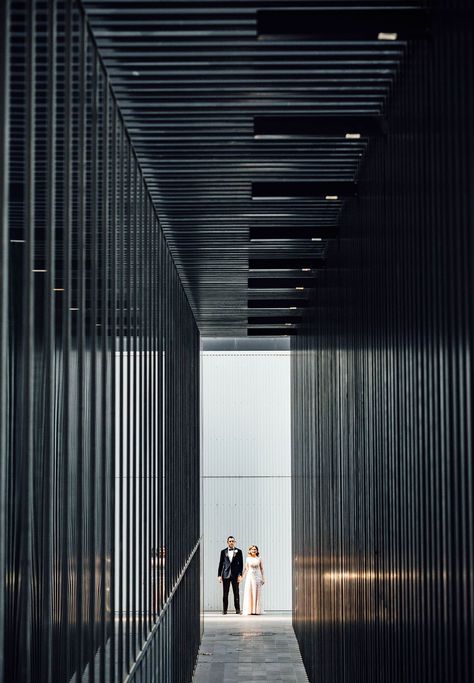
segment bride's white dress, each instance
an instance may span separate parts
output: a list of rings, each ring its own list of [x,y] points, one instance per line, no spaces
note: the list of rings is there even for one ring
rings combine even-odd
[[[246,574],[243,605],[243,615],[263,614],[262,593],[262,583],[263,577],[262,575],[263,565],[260,557],[254,557],[248,556],[246,559]]]

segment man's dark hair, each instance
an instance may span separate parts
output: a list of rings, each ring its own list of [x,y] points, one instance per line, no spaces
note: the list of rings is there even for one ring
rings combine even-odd
[[[228,543],[229,539],[234,539],[235,541],[235,537],[232,535],[231,535],[227,537],[227,541]]]

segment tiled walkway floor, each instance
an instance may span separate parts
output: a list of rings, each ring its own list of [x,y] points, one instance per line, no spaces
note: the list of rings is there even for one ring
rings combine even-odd
[[[256,681],[268,681],[274,683],[286,681],[304,683],[308,681],[291,624],[291,613],[273,613],[257,616],[218,615],[210,612],[205,617],[204,634],[193,683],[227,683],[238,681],[244,683]]]

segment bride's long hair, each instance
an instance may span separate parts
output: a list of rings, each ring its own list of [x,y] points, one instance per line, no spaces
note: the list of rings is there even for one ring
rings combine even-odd
[[[257,545],[256,547],[255,543],[254,545],[249,546],[248,551],[248,555],[250,555],[250,552],[252,548],[255,548],[256,550],[256,555],[258,558],[259,554],[259,550]]]

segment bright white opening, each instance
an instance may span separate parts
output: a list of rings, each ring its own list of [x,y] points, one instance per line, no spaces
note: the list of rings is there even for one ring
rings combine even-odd
[[[290,414],[290,351],[202,351],[202,509],[204,610],[218,612],[222,611],[222,587],[217,580],[219,556],[229,535],[234,535],[245,560],[249,546],[254,543],[259,547],[267,579],[263,591],[263,606],[265,611],[291,610],[291,446]],[[229,614],[234,612],[232,588],[229,597]],[[240,604],[243,605],[244,585],[240,585]]]

